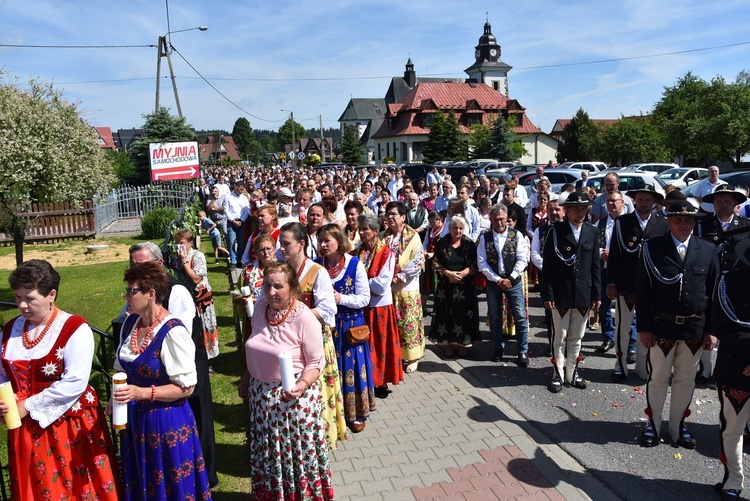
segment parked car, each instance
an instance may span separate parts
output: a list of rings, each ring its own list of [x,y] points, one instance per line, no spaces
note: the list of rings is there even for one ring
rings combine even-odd
[[[343,163],[339,162],[326,162],[318,164],[313,168],[317,169],[333,169],[337,170],[337,171],[345,168],[347,166]]]
[[[552,170],[545,170],[544,175],[549,179],[551,186],[551,191],[557,193],[560,191],[562,186],[567,183],[576,184],[574,183],[582,178],[582,170],[578,169],[554,169]],[[536,191],[536,172],[527,172],[519,176],[519,185],[524,187],[529,195]]]
[[[499,180],[501,184],[505,184],[513,177],[507,173],[495,170],[497,171],[485,171],[485,175],[489,178],[495,178]]]
[[[719,178],[724,181],[733,186],[745,185],[750,186],[750,170],[739,170],[737,171],[732,171],[720,174]],[[688,197],[695,196],[693,194],[699,183],[695,182],[681,191]]]
[[[617,172],[620,180],[619,189],[620,193],[626,193],[627,191],[643,187],[647,184],[654,186],[655,190],[664,195],[665,193],[663,188],[666,183],[660,178],[653,172],[628,171],[621,170]],[[588,178],[593,181],[597,191],[601,191],[604,178],[609,174],[601,173],[594,176]]]
[[[679,165],[672,163],[636,163],[623,168],[622,171],[644,171],[653,172],[658,174],[666,170],[679,167]]]
[[[501,171],[505,172],[505,171],[518,165],[516,162],[489,161],[491,162],[484,162],[478,166],[486,171],[492,170],[495,171]]]
[[[469,161],[464,164],[466,166],[475,168],[486,162],[496,162],[499,160],[495,159],[486,158],[482,159],[474,159]]]
[[[475,176],[478,177],[485,173],[484,169],[475,165],[471,165],[469,163],[462,165],[455,165],[445,166],[438,169],[442,170],[442,168],[446,169],[447,174],[451,175],[451,181],[457,185],[459,181],[462,176],[468,176],[470,172],[474,172]]]
[[[564,168],[581,169],[587,170],[592,173],[597,173],[604,170],[608,168],[607,164],[603,162],[593,161],[587,161],[583,162],[574,162]]]
[[[404,175],[412,181],[412,183],[416,183],[418,179],[426,177],[427,173],[431,171],[434,165],[430,164],[420,164],[414,163],[412,164],[404,164],[400,166],[404,171]]]
[[[708,170],[704,168],[688,167],[680,167],[676,168],[668,169],[658,174],[658,177],[663,180],[666,184],[670,184],[682,190],[691,184],[707,177],[708,175]]]
[[[521,164],[523,165],[518,165],[514,167],[507,169],[506,173],[512,175],[520,175],[526,172],[535,171],[538,165],[534,164]]]

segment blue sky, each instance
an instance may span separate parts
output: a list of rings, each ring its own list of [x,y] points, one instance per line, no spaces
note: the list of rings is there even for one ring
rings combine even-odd
[[[581,106],[594,118],[612,118],[649,111],[664,89],[689,71],[706,80],[719,75],[731,81],[750,63],[750,4],[747,0],[703,1],[636,0],[603,2],[591,0],[503,2],[484,0],[327,0],[323,2],[278,0],[214,1],[170,0],[171,30],[207,25],[208,32],[190,31],[172,35],[172,43],[185,59],[243,111],[233,106],[202,81],[176,52],[173,58],[181,104],[188,122],[198,129],[231,128],[238,117],[245,116],[253,128],[277,129],[288,115],[280,109],[293,110],[297,121],[307,128],[317,127],[322,114],[324,127],[335,127],[350,97],[384,97],[391,76],[401,75],[410,56],[419,76],[465,77],[463,70],[473,63],[474,47],[482,33],[486,12],[502,50],[502,60],[514,68],[509,74],[510,95],[526,107],[528,117],[547,133],[557,118],[570,118]],[[34,77],[55,83],[69,100],[79,103],[82,116],[91,124],[121,128],[142,126],[142,115],[154,111],[156,48],[70,49],[0,48],[0,70],[23,79]],[[0,0],[0,45],[153,45],[167,30],[164,0],[133,0],[125,2],[70,0]],[[177,114],[170,81],[162,79],[161,104]],[[645,56],[729,45],[741,45],[654,57]],[[593,64],[586,62],[624,58],[632,59]],[[161,74],[169,75],[165,59]]]

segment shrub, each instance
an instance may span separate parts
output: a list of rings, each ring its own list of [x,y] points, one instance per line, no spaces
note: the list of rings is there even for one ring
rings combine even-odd
[[[142,219],[141,224],[142,234],[145,239],[153,239],[164,238],[166,232],[169,228],[170,223],[174,220],[178,218],[178,214],[176,210],[172,208],[157,208],[147,213]]]

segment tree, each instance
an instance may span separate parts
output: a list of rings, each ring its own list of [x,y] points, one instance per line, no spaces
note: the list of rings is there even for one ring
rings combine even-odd
[[[600,143],[600,135],[601,131],[590,119],[588,113],[583,110],[583,108],[579,108],[576,114],[566,126],[563,130],[560,144],[557,155],[558,162],[594,160]]]
[[[243,117],[241,117],[236,120],[231,134],[234,141],[237,146],[240,156],[243,157],[249,156],[253,148],[255,140],[252,129],[248,120]]]
[[[491,143],[490,152],[492,157],[500,161],[510,161],[515,160],[512,149],[512,144],[514,141],[514,135],[509,125],[501,114],[500,114],[493,124],[491,132]]]
[[[113,171],[120,183],[129,183],[133,185],[136,173],[135,168],[132,162],[130,155],[126,152],[114,150],[107,150],[105,154],[108,160],[113,167]]]
[[[143,136],[134,139],[131,151],[131,158],[136,170],[134,184],[141,185],[149,184],[151,179],[150,174],[150,160],[149,147],[150,143],[181,142],[196,140],[196,135],[187,124],[184,117],[180,118],[170,115],[167,108],[162,107],[155,113],[144,115],[145,123],[142,127]]]
[[[736,169],[741,165],[742,158],[750,152],[750,86],[748,82],[747,74],[742,72],[735,82],[728,83],[721,77],[714,78],[699,101],[700,117],[695,127],[701,139],[706,143],[713,145],[716,157],[723,160],[731,161]]]
[[[627,165],[638,162],[665,162],[670,161],[670,153],[663,135],[651,117],[641,116],[630,118],[621,117],[618,122],[604,129],[600,150],[598,154],[599,159],[613,165]]]
[[[348,165],[352,166],[361,164],[364,160],[363,151],[356,130],[354,126],[345,126],[340,153],[342,158],[342,162]]]
[[[292,123],[291,119],[288,119],[279,129],[277,138],[278,146],[278,150],[284,151],[286,144],[293,144],[292,137]],[[299,143],[301,138],[306,137],[306,132],[303,126],[296,122],[294,122],[295,138],[295,143]]]
[[[99,147],[96,133],[80,118],[77,105],[69,102],[49,84],[33,79],[23,86],[16,80],[7,80],[0,84],[0,182],[0,231],[12,234],[14,239],[17,265],[23,263],[23,245],[25,237],[25,226],[19,215],[19,206],[26,206],[31,203],[60,202],[80,202],[91,199],[95,193],[108,191],[116,179],[112,167]]]
[[[309,166],[314,166],[320,164],[322,160],[320,156],[316,153],[311,154],[305,158],[305,164]]]
[[[466,160],[468,156],[468,145],[462,136],[459,123],[454,111],[452,109],[447,115],[443,112],[439,110],[432,115],[428,139],[423,149],[424,162],[429,163],[433,163],[442,160],[448,160],[455,161]]]
[[[475,124],[470,127],[469,142],[471,149],[470,155],[472,159],[481,158],[488,158],[492,154],[491,149],[491,128],[485,124]]]

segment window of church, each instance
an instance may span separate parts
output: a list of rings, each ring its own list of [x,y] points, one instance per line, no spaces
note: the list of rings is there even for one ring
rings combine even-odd
[[[495,91],[499,91],[500,89],[500,82],[498,81],[493,81],[493,87]]]

